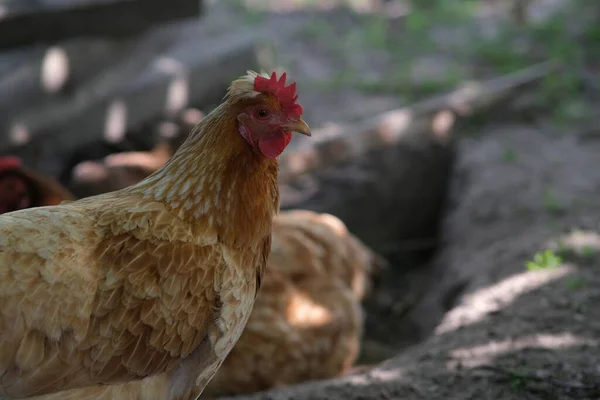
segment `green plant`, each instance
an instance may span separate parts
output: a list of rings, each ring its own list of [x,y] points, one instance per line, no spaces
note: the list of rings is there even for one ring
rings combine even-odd
[[[377,16],[379,17],[374,17],[368,18],[365,22],[363,26],[363,33],[366,44],[375,48],[386,49],[388,46],[389,37],[388,34],[388,21],[383,17]]]
[[[545,209],[549,212],[553,214],[559,214],[564,213],[566,208],[564,204],[559,200],[555,193],[553,189],[549,188],[545,188],[543,195],[543,204]]]
[[[530,63],[526,56],[519,52],[512,43],[513,39],[510,35],[505,34],[500,36],[495,39],[487,40],[483,40],[476,42],[473,46],[475,57],[484,63],[495,68],[504,73],[510,73],[524,67]]]
[[[320,40],[327,39],[333,37],[333,30],[332,26],[323,20],[312,20],[307,22],[301,31],[300,34],[315,40]]]
[[[418,10],[414,10],[407,15],[405,19],[405,25],[408,32],[414,34],[420,34],[427,31],[430,26],[430,17],[427,13],[417,9]]]
[[[568,277],[565,281],[565,288],[570,291],[577,291],[587,286],[588,282],[583,278],[575,276],[570,276],[572,277]]]
[[[509,377],[508,378],[508,385],[511,390],[515,392],[519,392],[523,391],[526,386],[526,380],[521,376],[516,373],[512,374],[511,373]]]
[[[545,251],[536,253],[534,256],[533,260],[527,262],[525,266],[529,270],[539,270],[556,268],[562,264],[562,258],[554,253],[555,252],[547,248]]]
[[[585,259],[591,259],[596,257],[598,250],[598,249],[592,246],[586,245],[581,250],[581,257]]]
[[[518,156],[517,152],[513,149],[509,148],[505,148],[503,152],[502,153],[502,160],[507,163],[513,163],[517,161],[518,160]]]
[[[229,2],[233,7],[242,17],[245,23],[251,26],[255,26],[260,24],[264,19],[266,12],[262,10],[258,7],[248,7],[244,1],[240,0],[229,0]]]

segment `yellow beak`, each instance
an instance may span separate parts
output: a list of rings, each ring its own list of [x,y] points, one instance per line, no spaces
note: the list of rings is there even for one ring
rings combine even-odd
[[[311,136],[311,132],[309,127],[306,123],[306,122],[301,119],[297,121],[282,125],[283,128],[289,131],[300,133],[310,137]]]

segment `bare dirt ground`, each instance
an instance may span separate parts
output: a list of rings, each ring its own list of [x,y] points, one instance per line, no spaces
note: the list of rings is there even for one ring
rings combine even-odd
[[[397,306],[392,312],[377,309],[377,302],[366,303],[367,322],[360,367],[347,376],[328,381],[307,383],[242,398],[259,399],[600,399],[600,233],[600,204],[596,198],[600,191],[600,116],[595,107],[597,96],[588,96],[595,80],[570,82],[566,73],[542,86],[521,110],[493,112],[457,133],[458,163],[453,178],[452,201],[444,225],[444,243],[430,263],[390,274],[373,296],[392,297]],[[598,7],[580,10],[575,17],[533,32],[547,44],[533,47],[501,37],[487,46],[474,40],[475,33],[494,36],[497,19],[485,17],[468,26],[444,19],[444,26],[427,30],[435,45],[417,35],[428,19],[391,18],[383,25],[370,17],[343,10],[314,13],[301,11],[275,16],[250,15],[248,24],[259,24],[262,18],[279,18],[282,24],[309,15],[311,23],[294,38],[270,43],[264,55],[276,66],[286,67],[302,85],[302,103],[306,105],[306,119],[318,127],[332,120],[350,121],[397,107],[436,92],[441,92],[463,80],[493,76],[531,62],[522,53],[541,58],[587,44],[569,41],[570,25],[580,26]],[[531,15],[542,20],[556,7],[557,1],[542,1]],[[581,66],[597,72],[597,59],[584,51]],[[521,56],[498,45],[504,41],[521,52]]]

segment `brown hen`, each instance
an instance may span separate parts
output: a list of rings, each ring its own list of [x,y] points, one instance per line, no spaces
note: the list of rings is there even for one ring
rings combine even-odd
[[[290,142],[292,130],[310,135],[308,127],[300,117],[303,109],[296,103],[295,84],[285,87],[285,75],[280,79],[250,72],[232,83],[225,101],[200,123],[167,164],[144,180],[125,189],[59,205],[26,209],[0,215],[0,398],[24,398],[37,395],[41,398],[80,399],[197,399],[240,336],[250,315],[270,249],[272,219],[279,207],[276,158]]]

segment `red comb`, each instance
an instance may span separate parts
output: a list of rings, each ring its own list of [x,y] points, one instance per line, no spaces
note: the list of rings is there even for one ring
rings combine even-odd
[[[279,101],[284,110],[293,117],[299,119],[303,112],[302,106],[296,103],[298,97],[296,93],[296,84],[295,82],[286,87],[285,85],[287,76],[284,72],[278,81],[275,71],[273,72],[270,78],[265,78],[262,76],[257,76],[254,81],[254,89],[259,92],[267,92],[273,94]]]
[[[22,161],[18,157],[10,156],[3,156],[5,157],[0,157],[0,172],[1,172],[9,170],[20,169],[23,165]]]

